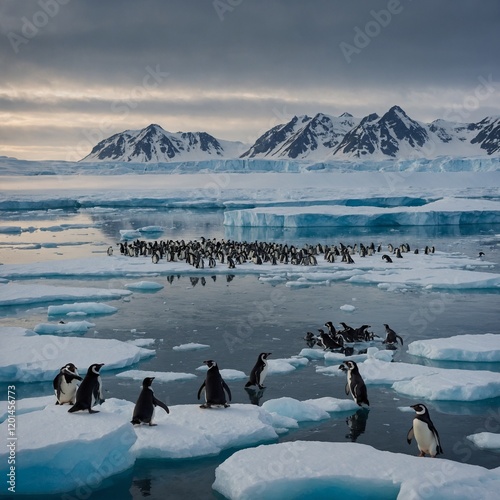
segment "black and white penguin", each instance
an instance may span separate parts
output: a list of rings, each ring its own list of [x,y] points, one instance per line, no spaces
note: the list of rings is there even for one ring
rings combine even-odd
[[[430,418],[428,410],[424,404],[416,404],[411,406],[415,411],[416,413],[412,426],[408,432],[407,437],[408,444],[411,444],[412,438],[415,437],[420,452],[418,456],[423,457],[427,454],[434,458],[436,456],[443,453],[438,433],[433,423]]]
[[[403,339],[398,335],[396,333],[393,329],[390,328],[388,324],[384,324],[384,325],[386,332],[386,337],[384,341],[382,342],[385,344],[397,344],[397,343],[398,338],[401,343],[402,346],[403,344]]]
[[[75,398],[78,386],[78,382],[83,380],[74,364],[69,363],[60,369],[60,371],[53,381],[53,386],[57,400],[55,405],[61,405],[67,403],[74,404],[76,400]]]
[[[108,256],[112,256],[113,254],[113,247],[111,246],[109,246],[107,250],[107,254]]]
[[[338,367],[347,373],[347,382],[345,387],[345,391],[347,395],[351,394],[355,402],[360,406],[364,403],[369,406],[369,402],[367,396],[367,391],[366,386],[359,372],[357,365],[354,361],[348,360]]]
[[[263,352],[259,354],[258,358],[256,363],[252,369],[250,374],[249,381],[245,385],[245,387],[248,387],[256,385],[261,389],[265,388],[264,387],[264,381],[267,375],[268,371],[268,364],[267,359],[272,353]]]
[[[213,360],[207,360],[207,361],[202,362],[208,366],[208,369],[205,380],[198,391],[198,400],[199,400],[203,389],[205,393],[205,403],[199,406],[202,408],[210,408],[214,405],[226,408],[230,406],[227,402],[224,391],[226,391],[229,401],[231,401],[231,393],[229,388],[220,374],[217,363]]]
[[[143,423],[149,424],[149,426],[156,426],[153,421],[156,405],[162,408],[169,414],[169,407],[164,403],[156,398],[151,387],[153,381],[155,377],[146,377],[143,381],[142,386],[142,390],[136,402],[131,423],[135,425]]]
[[[88,369],[87,373],[76,393],[76,402],[68,411],[70,413],[83,410],[88,410],[89,413],[97,413],[97,410],[92,410],[92,407],[96,404],[100,404],[105,401],[102,388],[102,383],[99,371],[104,364],[92,364]]]
[[[383,256],[382,254],[382,259],[387,263],[391,263],[393,262],[390,256],[386,254],[384,254]]]

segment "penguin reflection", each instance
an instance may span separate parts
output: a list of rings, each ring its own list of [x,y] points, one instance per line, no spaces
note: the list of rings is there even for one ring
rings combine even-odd
[[[346,422],[350,430],[350,432],[345,436],[350,440],[355,443],[358,437],[365,432],[365,430],[369,412],[369,409],[365,408],[361,408],[352,415],[347,418]]]
[[[253,405],[259,406],[260,405],[260,401],[264,394],[265,390],[265,388],[256,390],[256,389],[248,387],[245,387],[245,391],[246,391],[249,397],[250,403]]]
[[[136,486],[142,496],[145,497],[151,496],[151,479],[147,478],[143,479],[137,479],[133,481],[133,485]]]

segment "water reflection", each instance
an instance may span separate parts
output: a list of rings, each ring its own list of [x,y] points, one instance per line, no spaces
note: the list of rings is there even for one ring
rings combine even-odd
[[[254,405],[260,406],[260,401],[262,398],[264,394],[265,390],[265,388],[256,390],[256,389],[250,387],[246,387],[244,388],[248,395],[251,404]]]
[[[361,408],[352,415],[346,418],[346,423],[349,428],[349,432],[346,436],[351,442],[355,442],[359,436],[365,432],[369,413],[369,408]]]

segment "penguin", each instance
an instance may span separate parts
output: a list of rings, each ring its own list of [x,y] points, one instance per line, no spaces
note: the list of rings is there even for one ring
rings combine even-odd
[[[338,367],[340,369],[347,372],[347,382],[345,387],[345,391],[347,395],[350,393],[356,403],[360,406],[364,403],[369,406],[369,402],[367,396],[367,391],[366,386],[359,372],[357,365],[354,361],[348,360]]]
[[[149,424],[149,426],[153,426],[158,425],[153,423],[153,420],[156,406],[159,406],[165,410],[168,415],[169,413],[169,409],[167,405],[155,397],[151,386],[155,377],[147,377],[143,379],[142,390],[136,402],[131,423],[135,425],[143,423]]]
[[[430,418],[428,410],[424,404],[416,404],[409,407],[414,409],[416,413],[412,426],[408,432],[407,437],[408,444],[411,444],[412,439],[414,436],[420,452],[418,457],[423,457],[427,454],[434,458],[439,454],[443,454],[438,433],[433,423]]]
[[[60,371],[53,381],[53,386],[57,400],[55,405],[61,405],[65,403],[74,404],[76,393],[78,386],[78,382],[83,380],[74,364],[69,363],[60,369]]]
[[[108,256],[112,256],[113,254],[113,247],[111,246],[109,246],[107,250],[107,254]]]
[[[249,381],[245,384],[245,388],[256,385],[262,390],[265,386],[263,385],[268,371],[268,364],[267,359],[272,353],[263,352],[259,354],[257,361],[255,365],[252,369],[250,374]]]
[[[104,364],[92,364],[88,369],[87,373],[76,393],[76,403],[67,411],[71,413],[82,410],[88,410],[89,413],[97,413],[97,410],[92,410],[92,407],[96,404],[102,404],[105,400],[103,394],[101,378],[99,371]]]
[[[391,263],[393,262],[390,256],[386,254],[385,253],[382,257],[383,260],[387,263]]]
[[[382,342],[385,344],[397,344],[397,342],[398,338],[401,343],[402,346],[403,344],[403,339],[398,335],[396,333],[393,329],[390,328],[388,324],[384,324],[384,325],[386,332],[386,339]]]
[[[227,403],[224,391],[226,391],[229,401],[231,401],[231,393],[229,388],[220,374],[217,363],[213,360],[207,360],[202,363],[207,364],[208,368],[205,380],[199,389],[197,397],[199,401],[203,389],[205,392],[205,403],[199,406],[202,408],[210,408],[214,405],[226,408],[231,406]]]

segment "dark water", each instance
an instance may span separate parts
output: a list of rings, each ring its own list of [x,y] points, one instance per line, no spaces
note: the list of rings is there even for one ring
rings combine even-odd
[[[374,333],[383,336],[383,323],[388,323],[404,338],[405,347],[397,350],[394,360],[416,363],[425,361],[407,355],[405,346],[415,340],[465,334],[499,333],[499,293],[491,290],[481,292],[467,291],[451,293],[417,289],[395,292],[342,282],[306,288],[292,289],[280,284],[262,283],[253,275],[219,275],[212,277],[207,269],[203,274],[153,278],[165,287],[156,293],[135,292],[129,302],[108,302],[120,309],[115,315],[91,318],[97,327],[86,336],[120,339],[155,338],[156,356],[133,367],[142,370],[196,373],[204,359],[215,359],[221,368],[239,369],[248,374],[259,352],[272,352],[272,358],[296,356],[306,345],[303,337],[308,330],[314,331],[328,321],[353,325],[370,324]],[[500,226],[488,226],[355,229],[321,228],[286,230],[225,229],[222,224],[222,213],[184,210],[168,211],[116,211],[45,214],[10,214],[0,225],[17,224],[38,229],[18,235],[1,235],[0,261],[27,261],[86,256],[101,252],[119,240],[119,230],[155,225],[167,228],[162,238],[198,238],[202,236],[246,240],[264,239],[298,244],[320,242],[353,244],[357,242],[408,243],[413,247],[431,244],[440,250],[463,253],[475,257],[481,249],[496,266],[490,270],[498,273],[500,258]],[[371,410],[332,415],[331,419],[317,423],[307,423],[281,437],[281,441],[295,440],[350,441],[371,445],[378,449],[417,455],[416,445],[405,443],[413,415],[397,409],[417,402],[391,390],[389,386],[368,386]],[[219,498],[211,488],[215,468],[235,450],[229,450],[217,457],[184,461],[150,460],[138,461],[133,469],[102,484],[100,489],[92,490],[89,498],[189,498],[194,499]],[[478,450],[464,437],[481,431],[500,432],[500,398],[472,403],[450,402],[427,402],[428,407],[441,436],[445,458],[491,468],[500,466],[500,453]],[[344,379],[316,373],[315,367],[325,362],[314,361],[290,374],[268,376],[261,402],[284,396],[305,399],[327,396],[345,398]],[[196,395],[202,380],[201,376],[194,380],[155,384],[155,395],[169,405],[197,403]],[[0,309],[0,324],[32,327],[39,322],[46,322],[46,306],[25,308],[17,307]],[[135,400],[139,391],[140,382],[114,377],[115,373],[105,372],[103,381],[107,396]],[[131,280],[125,277],[99,280],[50,280],[52,284],[122,287]],[[18,398],[51,393],[50,383],[37,384],[18,384]],[[234,403],[250,403],[242,381],[229,381]],[[444,367],[500,371],[500,364],[440,363]],[[211,348],[201,351],[175,352],[171,347],[188,342],[208,344]],[[22,250],[21,245],[44,240],[56,242],[56,247]],[[42,231],[37,228],[76,222],[82,226],[61,231]],[[346,312],[339,309],[342,304],[355,304],[356,311]]]

